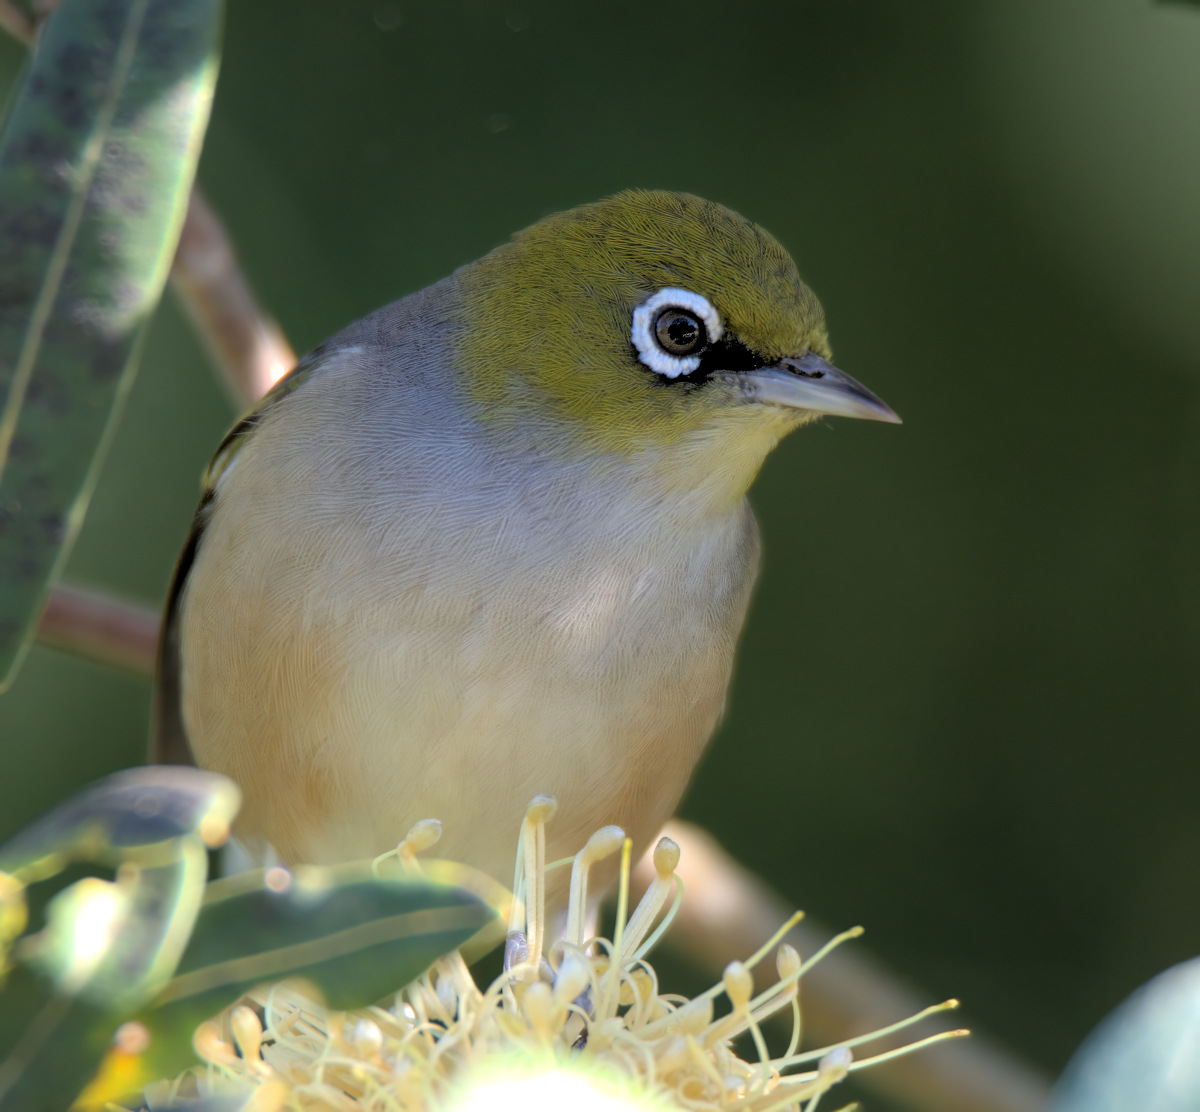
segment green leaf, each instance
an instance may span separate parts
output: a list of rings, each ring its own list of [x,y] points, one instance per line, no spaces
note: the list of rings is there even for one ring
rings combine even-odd
[[[115,881],[87,877],[57,894],[48,904],[46,929],[15,942],[16,963],[0,987],[0,1102],[6,1110],[65,1108],[93,1074],[121,1022],[135,1017],[150,1038],[138,1057],[137,1083],[174,1074],[195,1062],[191,1036],[199,1024],[235,1002],[242,993],[260,983],[303,976],[337,1009],[366,1005],[407,983],[453,949],[501,940],[505,919],[497,912],[508,893],[474,870],[439,862],[427,863],[430,877],[380,877],[368,863],[248,872],[203,887],[207,856],[198,832],[211,822],[226,828],[237,808],[238,792],[226,779],[194,769],[158,767],[121,772],[86,789],[19,834],[0,853],[0,866],[11,879],[7,896],[21,895],[19,884],[82,859],[118,863]],[[102,1089],[111,1095],[135,1079],[106,1069]]]
[[[17,947],[18,962],[4,980],[0,1005],[0,1105],[5,1109],[65,1109],[96,1071],[121,1021],[146,1004],[168,980],[187,941],[203,895],[207,856],[200,840],[186,835],[175,842],[177,859],[168,865],[120,870],[115,883],[89,876],[58,893],[47,907],[48,927],[34,936],[22,938]]]
[[[146,324],[159,299],[185,210],[215,82],[221,0],[65,0],[48,21],[0,142],[0,691],[10,683],[26,650],[42,607],[81,523],[96,475],[132,380]]]
[[[116,1024],[110,1012],[84,999],[60,994],[51,982],[32,969],[17,965],[6,978],[0,1000],[0,1106],[7,1112],[63,1112],[92,1076],[110,1044]]]
[[[184,838],[176,844],[177,859],[168,864],[145,868],[123,869],[115,883],[89,876],[57,894],[47,908],[48,927],[17,945],[17,958],[37,968],[57,985],[59,993],[82,996],[115,1014],[127,1015],[148,1002],[165,985],[176,968],[188,940],[203,897],[208,856],[197,839]]]
[[[20,937],[12,948],[16,961],[0,984],[0,1104],[6,1109],[65,1109],[95,1071],[121,1021],[146,1005],[168,982],[187,943],[204,894],[207,858],[203,835],[226,831],[240,801],[236,787],[223,777],[194,769],[157,767],[128,770],[91,785],[21,832],[2,849],[5,906],[12,921],[3,933],[8,936],[24,927],[22,883],[51,875],[73,861],[104,861],[119,864],[115,882],[88,876],[55,895],[46,908],[47,926],[37,934]]]
[[[55,874],[71,862],[85,861],[117,863],[128,860],[175,859],[174,842],[181,837],[197,835],[210,844],[220,844],[240,804],[240,794],[233,782],[215,773],[184,766],[151,766],[121,771],[94,783],[50,811],[0,846],[0,870],[26,883]]]
[[[422,879],[384,879],[373,876],[365,864],[332,868],[298,867],[282,890],[268,886],[265,879],[289,876],[282,869],[244,874],[213,883],[176,974],[151,1007],[137,1017],[152,1033],[147,1059],[155,1076],[169,1076],[195,1062],[190,1038],[198,1024],[233,1003],[241,993],[261,983],[299,976],[315,984],[331,1008],[342,1009],[365,1006],[408,983],[442,956],[483,934],[501,938],[504,924],[493,907],[471,891]]]
[[[199,914],[191,941],[172,979],[155,1006],[217,990],[227,999],[248,986],[300,975],[316,983],[332,1008],[363,1006],[409,981],[439,957],[456,948],[496,920],[496,911],[473,892],[420,878],[386,879],[372,875],[368,865],[356,863],[337,867],[298,866],[290,875],[286,870],[256,871],[213,883]],[[291,877],[283,887],[272,886],[273,877]]]

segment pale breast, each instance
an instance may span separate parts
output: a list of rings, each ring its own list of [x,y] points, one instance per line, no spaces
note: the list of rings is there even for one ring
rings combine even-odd
[[[707,515],[682,505],[672,514],[633,471],[574,463],[553,467],[512,452],[498,457],[401,401],[382,407],[369,355],[348,354],[325,372],[323,399],[301,388],[262,423],[222,479],[179,608],[184,723],[199,763],[232,775],[246,793],[239,832],[271,843],[285,860],[329,861],[372,855],[392,847],[416,820],[436,816],[444,823],[443,851],[509,879],[519,819],[534,793],[558,796],[560,816],[550,828],[552,857],[575,851],[597,826],[617,822],[643,844],[670,815],[719,717],[757,563],[757,531],[744,502]],[[330,398],[341,408],[331,426]]]

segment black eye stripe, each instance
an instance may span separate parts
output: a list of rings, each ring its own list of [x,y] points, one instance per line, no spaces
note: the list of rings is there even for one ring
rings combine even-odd
[[[765,357],[749,348],[734,336],[727,333],[718,343],[712,345],[702,353],[700,366],[694,374],[705,377],[718,371],[733,372],[748,372],[767,366],[769,361]]]
[[[749,372],[769,365],[772,361],[752,350],[735,337],[727,333],[721,339],[705,348],[699,356],[700,364],[696,370],[673,379],[660,379],[664,386],[671,387],[680,386],[690,391],[699,388],[714,374],[720,372]]]

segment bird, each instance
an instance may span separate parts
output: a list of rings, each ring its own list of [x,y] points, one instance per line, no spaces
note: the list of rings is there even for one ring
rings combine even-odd
[[[371,313],[312,350],[223,439],[205,475],[204,492],[170,589],[159,652],[151,757],[223,772],[240,786],[245,800],[234,830],[243,845],[287,863],[335,863],[390,850],[416,821],[435,816],[445,830],[439,853],[504,879],[511,875],[512,846],[529,799],[546,792],[559,802],[548,836],[548,859],[575,853],[600,825],[620,825],[640,850],[672,815],[723,713],[736,650],[759,564],[760,534],[746,495],[768,453],[784,435],[827,414],[899,423],[887,404],[833,364],[823,310],[787,251],[765,230],[720,204],[681,192],[631,190],[545,218],[443,279]]]

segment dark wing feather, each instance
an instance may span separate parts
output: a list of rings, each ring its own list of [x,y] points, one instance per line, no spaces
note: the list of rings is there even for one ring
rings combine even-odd
[[[151,717],[150,762],[166,764],[195,764],[182,717],[182,665],[179,642],[179,610],[182,596],[206,527],[215,507],[217,480],[269,410],[309,378],[323,349],[317,349],[283,378],[265,395],[256,408],[235,424],[218,447],[205,474],[204,491],[189,534],[176,566],[168,593],[158,648],[155,691]]]
[[[151,741],[149,758],[152,763],[195,765],[182,718],[181,691],[181,664],[179,650],[178,612],[181,595],[201,540],[208,509],[214,494],[209,488],[196,512],[187,540],[177,563],[169,590],[161,630],[157,658],[155,691],[151,715]]]

